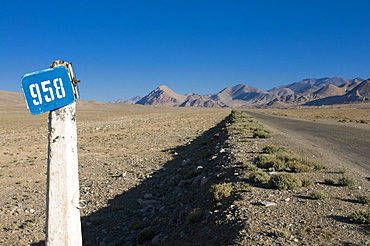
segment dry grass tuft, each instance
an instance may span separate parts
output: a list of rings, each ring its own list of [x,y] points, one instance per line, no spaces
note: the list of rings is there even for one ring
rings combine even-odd
[[[275,188],[281,190],[293,190],[297,188],[302,187],[302,182],[300,178],[294,174],[290,173],[279,173],[281,174],[276,174],[271,177],[269,181],[269,184],[271,188]]]
[[[209,191],[210,196],[213,201],[221,201],[221,200],[230,196],[232,191],[232,187],[231,183],[223,183],[219,184],[215,184],[210,186]]]

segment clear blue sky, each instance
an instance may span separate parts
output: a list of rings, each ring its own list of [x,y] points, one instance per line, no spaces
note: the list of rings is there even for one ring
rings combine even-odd
[[[159,0],[83,1],[76,0],[24,1],[17,0],[9,1],[1,0],[0,5],[0,90],[21,92],[19,81],[22,75],[47,68],[56,59],[72,62],[78,79],[82,81],[80,85],[81,100],[108,101],[145,95],[160,85],[166,85],[179,94],[196,93],[204,95],[218,92],[228,86],[233,86],[240,83],[267,90],[280,85],[292,83],[306,78],[339,77],[350,79],[357,77],[370,78],[370,0],[289,0],[177,0],[163,1]]]

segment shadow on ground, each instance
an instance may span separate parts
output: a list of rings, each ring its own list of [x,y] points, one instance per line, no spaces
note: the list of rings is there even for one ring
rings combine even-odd
[[[230,201],[223,201],[217,211],[214,207],[215,203],[209,199],[207,192],[211,184],[221,182],[227,177],[231,177],[233,173],[232,168],[227,168],[226,161],[229,157],[225,148],[226,134],[223,130],[228,119],[226,118],[194,140],[186,145],[166,150],[173,154],[173,159],[165,163],[162,168],[152,174],[150,178],[145,179],[138,185],[108,201],[105,207],[96,212],[81,218],[83,230],[83,245],[107,246],[120,245],[136,245],[140,243],[144,245],[169,245],[173,246],[180,245],[224,245],[232,244],[241,229],[241,225],[227,219],[222,211]],[[187,221],[188,216],[195,210],[204,211],[198,221],[193,223]],[[44,241],[31,245],[36,246],[45,245]]]

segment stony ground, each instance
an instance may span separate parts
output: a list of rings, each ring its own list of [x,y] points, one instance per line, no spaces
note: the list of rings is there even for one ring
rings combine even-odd
[[[254,184],[249,178],[252,159],[267,145],[285,146],[284,141],[272,132],[272,139],[255,139],[250,131],[237,131],[247,122],[241,121],[231,122],[228,116],[231,110],[207,109],[152,108],[142,107],[114,108],[101,111],[84,106],[78,112],[81,211],[84,245],[285,245],[350,245],[369,239],[370,226],[355,223],[350,220],[351,215],[360,209],[369,209],[368,205],[360,203],[357,197],[361,195],[369,195],[370,187],[367,181],[350,169],[331,165],[322,171],[297,174],[314,182],[310,186],[293,190],[282,190],[270,189],[266,183]],[[2,187],[0,243],[4,245],[43,245],[45,217],[45,190],[47,141],[46,116],[28,116],[23,113],[5,113],[1,118],[0,182]],[[229,183],[232,188],[231,195],[215,203],[208,193],[211,185]],[[355,186],[328,185],[323,181],[330,179],[337,181],[344,173],[357,181]],[[311,193],[322,191],[327,197],[321,200],[313,199]]]

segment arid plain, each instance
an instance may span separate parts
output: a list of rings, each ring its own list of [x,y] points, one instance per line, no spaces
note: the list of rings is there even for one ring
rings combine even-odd
[[[326,168],[313,172],[304,172],[296,174],[312,183],[307,186],[290,190],[268,189],[268,184],[251,182],[252,163],[256,156],[261,154],[265,146],[285,147],[284,142],[273,129],[268,129],[273,137],[266,139],[253,137],[253,132],[241,130],[247,122],[240,120],[230,120],[231,109],[183,108],[159,107],[79,101],[77,109],[81,215],[84,245],[288,245],[368,245],[370,232],[369,225],[354,222],[352,216],[357,210],[369,211],[369,205],[360,201],[358,197],[370,196],[369,173],[361,173],[349,166],[336,165],[323,157],[316,161],[321,161]],[[0,147],[0,179],[2,199],[0,209],[0,245],[42,245],[45,238],[45,200],[47,153],[47,113],[37,116],[30,115],[14,95],[10,95],[0,106]],[[370,127],[365,121],[370,121],[369,109],[311,109],[266,111],[266,113],[328,121],[334,124],[349,124],[366,128]],[[209,189],[213,184],[231,183],[231,195],[216,202],[209,197]],[[336,181],[344,175],[351,177],[355,183],[349,186],[339,186]],[[314,194],[323,194],[322,199],[314,198]],[[334,183],[327,183],[330,178]]]

